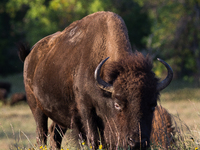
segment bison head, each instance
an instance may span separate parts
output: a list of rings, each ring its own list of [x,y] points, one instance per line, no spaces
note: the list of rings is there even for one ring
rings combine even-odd
[[[163,89],[168,86],[171,81],[173,77],[173,72],[171,68],[167,63],[160,59],[157,60],[164,64],[168,71],[168,75],[162,82],[158,82],[158,79],[152,71],[152,63],[148,56],[144,57],[141,53],[136,53],[136,55],[132,55],[125,60],[121,60],[117,62],[113,62],[105,66],[105,72],[101,71],[102,65],[106,62],[107,58],[100,63],[97,67],[95,71],[95,78],[99,87],[106,93],[110,93],[109,100],[112,104],[110,110],[110,114],[106,116],[106,120],[104,132],[105,141],[112,149],[118,147],[129,147],[132,149],[145,149],[149,146],[149,142],[151,130],[153,114],[159,96],[159,92]],[[103,80],[100,76],[100,72],[105,79]]]

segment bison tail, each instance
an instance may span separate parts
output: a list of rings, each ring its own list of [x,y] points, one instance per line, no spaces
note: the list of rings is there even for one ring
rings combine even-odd
[[[24,62],[26,57],[27,57],[30,52],[30,48],[29,48],[23,44],[21,43],[17,43],[18,51],[18,55],[21,61]]]

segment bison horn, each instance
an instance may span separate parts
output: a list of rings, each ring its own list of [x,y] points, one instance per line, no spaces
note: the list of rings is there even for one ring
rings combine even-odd
[[[168,75],[167,76],[164,80],[159,83],[158,82],[157,91],[160,91],[167,87],[169,85],[173,78],[173,70],[172,69],[166,62],[159,58],[156,59],[161,62],[163,64],[164,64],[168,71]]]
[[[110,84],[101,79],[100,75],[100,71],[102,66],[107,60],[109,57],[100,62],[98,66],[97,66],[95,70],[94,77],[98,84],[98,85],[101,89],[112,93],[113,92],[113,88],[112,84]]]

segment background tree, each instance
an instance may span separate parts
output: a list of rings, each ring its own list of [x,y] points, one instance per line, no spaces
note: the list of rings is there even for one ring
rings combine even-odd
[[[24,14],[27,10],[28,9],[23,7],[14,15],[10,15],[8,12],[6,8],[7,2],[7,0],[1,0],[0,3],[0,48],[0,75],[4,75],[22,70],[22,64],[19,60],[16,54],[16,51],[14,51],[15,43],[17,41],[22,38],[23,38],[24,34],[24,32],[20,25],[22,20],[24,16]]]
[[[2,0],[1,3],[0,16],[1,23],[0,27],[1,35],[0,62],[1,75],[6,74],[17,72],[22,70],[22,65],[19,60],[17,56],[17,52],[16,47],[13,43],[21,41],[27,43],[31,46],[35,44],[39,40],[44,37],[57,31],[61,31],[71,23],[84,17],[89,14],[99,11],[112,11],[117,13],[122,16],[126,23],[128,28],[131,42],[134,47],[139,48],[145,48],[145,43],[143,39],[146,36],[150,33],[150,23],[147,15],[138,4],[131,0],[87,0],[89,1],[81,0],[16,0]]]
[[[200,72],[199,63],[200,59],[199,58],[199,42],[200,34],[199,30],[200,26],[199,21],[199,0],[162,0],[156,1],[158,0],[143,0],[139,1],[137,2],[146,9],[148,9],[148,11],[152,20],[151,32],[152,32],[147,41],[147,48],[148,52],[152,53],[155,57],[160,57],[165,59],[169,61],[173,68],[175,72],[175,78],[182,78],[188,80],[194,79],[199,76]]]
[[[0,75],[16,72],[22,70],[22,65],[18,60],[14,43],[20,41],[27,42],[32,46],[39,40],[44,37],[57,31],[61,31],[71,23],[76,20],[78,20],[89,14],[99,11],[112,11],[122,16],[127,26],[129,33],[129,37],[134,50],[136,49],[145,53],[149,53],[153,58],[160,57],[166,60],[173,67],[176,78],[182,78],[188,80],[197,78],[200,74],[200,46],[199,48],[200,34],[199,30],[200,28],[199,18],[200,12],[199,0],[120,0],[41,0],[2,0],[0,3],[0,29],[1,33],[0,48]],[[160,64],[155,62],[157,75],[161,74],[163,70]]]

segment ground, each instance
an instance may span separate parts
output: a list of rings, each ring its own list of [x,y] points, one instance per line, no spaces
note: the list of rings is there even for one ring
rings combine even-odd
[[[164,107],[171,113],[173,117],[176,122],[179,129],[179,134],[184,137],[184,143],[188,142],[186,145],[186,149],[190,148],[193,149],[198,146],[198,142],[200,138],[199,132],[200,130],[200,88],[195,83],[191,83],[182,81],[173,81],[168,88],[161,92],[160,102],[157,104],[161,104]],[[35,147],[36,141],[35,139],[36,135],[35,133],[36,125],[30,110],[27,104],[22,102],[17,105],[13,107],[8,106],[3,106],[1,102],[0,104],[0,150],[6,150],[10,148],[11,150],[20,149],[27,149]],[[13,83],[12,92],[9,96],[13,93],[18,92],[24,92],[23,83],[23,78],[21,74],[19,74],[12,77],[4,78],[5,81],[10,81]],[[68,144],[66,147],[66,142],[71,143],[65,139],[62,145],[64,149],[68,149]],[[0,81],[2,80],[0,77]]]

